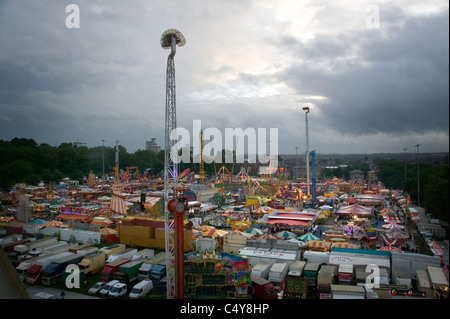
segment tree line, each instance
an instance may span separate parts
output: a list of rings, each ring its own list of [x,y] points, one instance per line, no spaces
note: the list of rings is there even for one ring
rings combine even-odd
[[[85,146],[80,146],[75,143],[63,143],[56,147],[45,144],[39,144],[32,139],[20,138],[15,137],[10,141],[0,140],[0,189],[6,190],[18,183],[23,183],[35,185],[42,181],[46,183],[58,183],[64,178],[80,181],[87,177],[91,169],[96,176],[102,176],[104,171],[105,175],[113,175],[115,163],[115,147],[99,146],[89,148]],[[133,153],[128,153],[125,147],[119,144],[119,166],[122,170],[127,167],[137,167],[140,173],[146,170],[154,177],[163,177],[164,165],[164,151],[155,152],[148,150],[138,150]],[[232,163],[220,164],[212,162],[203,164],[207,176],[214,176],[221,166],[225,165],[230,172],[234,169]],[[199,164],[193,162],[191,153],[191,163],[179,163],[179,172],[188,168],[197,173],[199,169]]]
[[[42,181],[46,183],[57,183],[66,177],[79,181],[88,176],[91,169],[97,176],[102,176],[104,167],[105,174],[112,175],[115,163],[115,151],[114,147],[99,146],[91,148],[76,145],[76,143],[63,143],[56,147],[45,144],[39,144],[32,139],[20,138],[15,137],[10,141],[0,140],[0,189],[9,190],[15,183],[23,183],[35,185]],[[378,178],[388,189],[402,189],[409,193],[412,199],[417,202],[418,197],[417,178],[417,165],[419,165],[419,196],[420,204],[425,207],[428,212],[437,218],[449,221],[449,185],[448,178],[449,174],[448,158],[441,164],[433,164],[421,162],[415,163],[410,162],[406,164],[406,179],[405,175],[405,162],[393,159],[376,159],[375,163],[378,168]],[[119,145],[119,157],[120,168],[132,166],[138,167],[140,173],[147,169],[153,177],[163,177],[164,163],[164,150],[157,153],[147,150],[139,150],[133,153],[128,153],[125,147]],[[232,163],[225,163],[225,152],[223,152],[222,164],[212,162],[203,164],[207,176],[214,177],[223,165],[235,176],[240,168]],[[346,177],[352,169],[359,168],[366,172],[370,167],[364,163],[356,163],[341,171],[335,170],[331,175]],[[180,163],[179,168],[180,172],[188,168],[192,171],[199,172],[199,164],[193,162],[191,153],[191,163]]]
[[[447,221],[449,220],[449,167],[448,158],[442,164],[434,164],[422,162],[406,162],[406,175],[405,172],[405,162],[396,160],[378,159],[374,161],[378,167],[378,179],[382,181],[385,186],[390,189],[402,189],[408,193],[411,197],[412,201],[416,202],[419,201],[419,205],[425,208],[428,213],[435,218]]]

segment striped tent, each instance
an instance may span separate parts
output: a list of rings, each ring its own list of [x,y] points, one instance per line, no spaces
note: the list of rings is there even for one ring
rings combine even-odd
[[[43,224],[42,224],[40,228],[53,227],[60,227],[63,223],[63,222],[55,220],[50,220],[52,221],[47,222]]]
[[[122,195],[123,191],[123,186],[118,183],[112,185],[111,200],[110,205],[110,209],[114,212],[121,215],[126,215],[127,211],[125,201],[125,196]]]
[[[117,231],[111,228],[105,227],[106,228],[102,228],[100,232],[102,236],[112,235],[117,234]]]
[[[383,224],[382,227],[386,229],[391,229],[396,228],[401,230],[405,228],[405,227],[394,222],[390,222],[386,224]]]
[[[357,245],[351,243],[345,242],[334,242],[331,247],[334,248],[345,248],[356,249],[357,247]]]
[[[379,214],[382,216],[384,216],[388,214],[395,214],[395,213],[392,209],[386,208],[385,208],[381,210],[380,209]]]
[[[276,237],[284,239],[289,239],[294,238],[294,240],[297,236],[297,235],[291,232],[285,230],[280,232],[279,232],[275,234],[274,233],[275,237]]]
[[[257,236],[263,235],[264,233],[261,229],[255,228],[251,228],[246,230],[243,232]]]
[[[226,231],[221,230],[217,229],[211,229],[211,230],[203,232],[202,236],[205,237],[212,237],[216,238],[217,237],[222,237],[229,233]]]
[[[213,230],[216,228],[208,225],[201,225],[200,227],[202,231],[202,232],[211,231],[209,230]]]
[[[307,234],[304,234],[298,237],[299,240],[304,241],[316,241],[320,239],[320,238],[310,233],[305,233]]]
[[[38,218],[36,219],[35,219],[29,222],[28,224],[37,225],[42,225],[48,222],[49,221],[42,219]]]
[[[303,247],[307,249],[322,250],[326,250],[330,248],[332,244],[332,243],[324,241],[317,240],[315,241],[310,241]]]

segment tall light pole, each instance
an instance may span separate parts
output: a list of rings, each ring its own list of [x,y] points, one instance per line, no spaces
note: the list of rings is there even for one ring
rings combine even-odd
[[[405,179],[405,183],[404,187],[406,187],[407,177],[407,168],[406,159],[407,157],[406,152],[407,148],[402,149],[404,150],[405,154],[404,161],[404,165]]]
[[[306,139],[306,160],[307,180],[307,194],[310,195],[310,181],[309,162],[309,140],[308,123],[308,119],[309,107],[303,107],[303,109],[305,112],[305,119]]]
[[[417,198],[417,206],[420,207],[420,186],[419,179],[420,181],[419,172],[420,174],[419,167],[419,150],[420,144],[416,144],[415,146],[417,149],[417,193],[418,191]]]
[[[103,138],[102,140],[103,144],[102,145],[102,181],[106,180],[105,179],[104,163],[104,144],[105,140]]]
[[[184,259],[182,242],[183,222],[178,213],[174,217],[174,222],[170,222],[169,193],[169,188],[173,190],[172,199],[177,197],[178,179],[178,166],[177,153],[171,155],[171,150],[175,143],[170,137],[171,131],[177,128],[176,119],[176,101],[175,70],[174,57],[176,53],[176,46],[181,46],[185,45],[186,41],[183,35],[178,30],[172,29],[164,31],[160,41],[162,48],[170,50],[167,61],[166,78],[166,94],[165,117],[165,155],[164,178],[164,193],[163,197],[164,201],[165,237],[166,261],[167,299],[177,298],[182,299],[184,295]]]
[[[296,152],[295,161],[295,180],[297,180],[299,174],[298,173],[298,147],[295,147]]]

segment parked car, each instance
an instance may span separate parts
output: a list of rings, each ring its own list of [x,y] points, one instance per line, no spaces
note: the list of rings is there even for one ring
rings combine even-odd
[[[111,289],[111,288],[116,284],[120,282],[117,280],[111,280],[100,290],[100,294],[103,296],[107,296],[109,293]]]
[[[108,294],[109,298],[119,298],[127,294],[127,284],[123,283],[116,283],[110,290]]]
[[[147,279],[145,279],[140,282],[133,287],[129,295],[130,300],[131,299],[134,299],[143,298],[149,291],[153,289],[153,284],[151,280]]]
[[[88,290],[88,294],[94,295],[100,292],[100,290],[104,288],[107,284],[107,282],[100,281],[95,284]]]

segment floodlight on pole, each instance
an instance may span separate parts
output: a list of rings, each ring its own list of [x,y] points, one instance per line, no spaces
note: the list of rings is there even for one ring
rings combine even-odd
[[[310,172],[309,165],[309,141],[308,122],[308,114],[310,110],[309,107],[305,106],[307,107],[303,107],[303,109],[305,112],[305,119],[306,139],[306,161],[307,181],[307,194],[310,195]]]
[[[419,164],[419,147],[421,146],[420,144],[416,144],[415,146],[417,149],[417,206],[420,207],[420,185],[419,181],[420,177]]]
[[[166,81],[165,129],[165,155],[164,178],[164,191],[163,200],[164,206],[165,232],[166,264],[167,294],[167,299],[180,298],[184,298],[184,274],[183,270],[184,256],[179,256],[179,244],[177,244],[179,236],[175,234],[176,230],[180,229],[179,225],[175,225],[180,219],[175,217],[173,222],[171,222],[169,206],[169,190],[172,190],[171,202],[177,197],[178,179],[178,167],[177,152],[170,152],[175,143],[170,137],[170,133],[177,128],[176,119],[176,105],[175,74],[174,57],[176,53],[176,46],[184,46],[186,41],[183,35],[178,30],[170,29],[164,32],[161,37],[160,42],[162,48],[171,50],[167,60]],[[174,253],[176,248],[177,254]],[[183,272],[183,275],[179,272]]]

